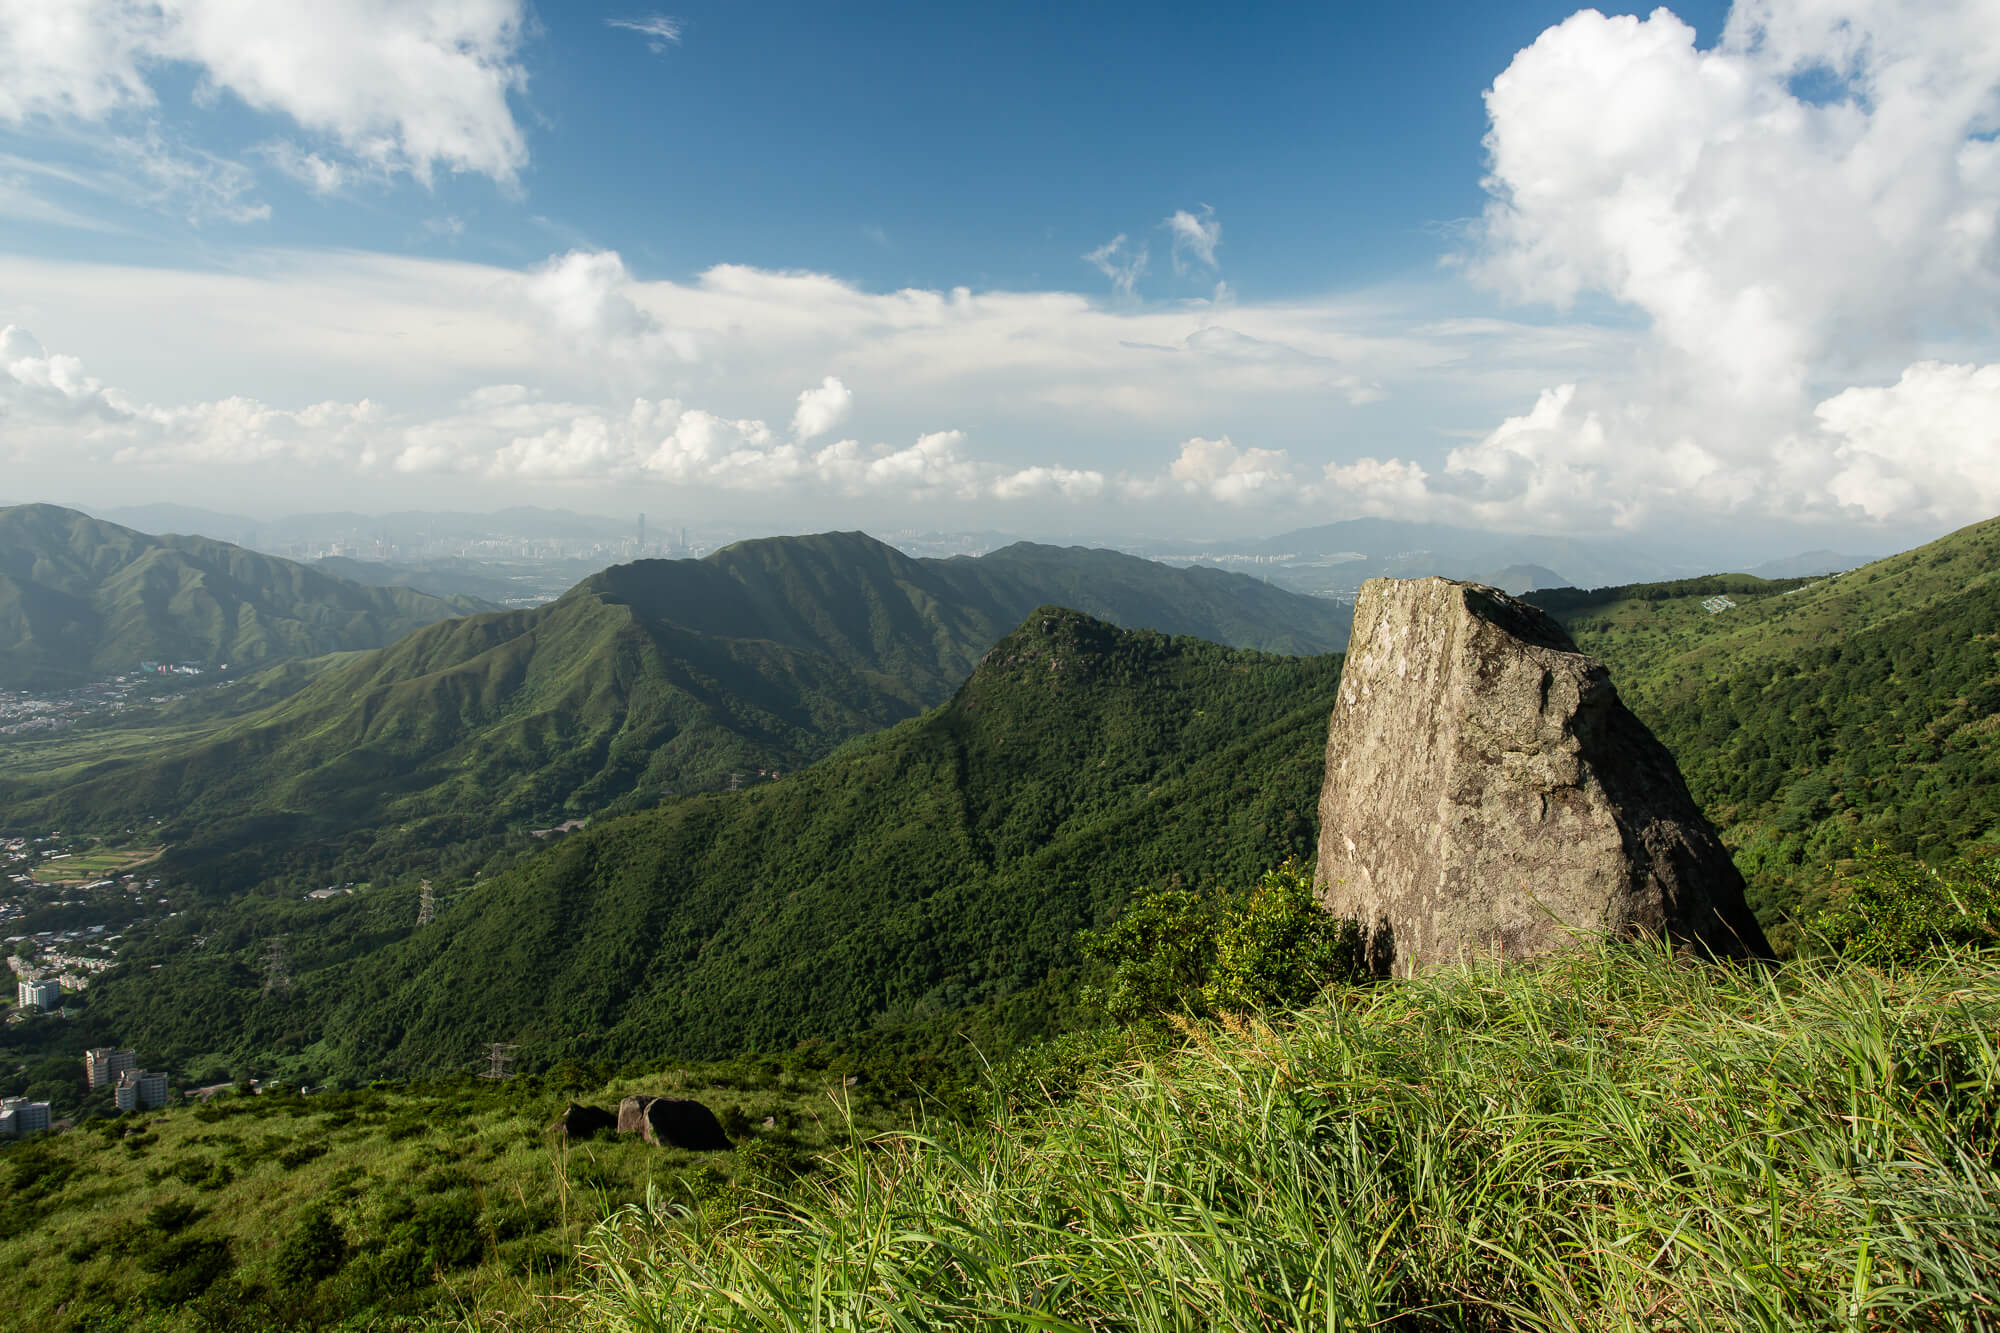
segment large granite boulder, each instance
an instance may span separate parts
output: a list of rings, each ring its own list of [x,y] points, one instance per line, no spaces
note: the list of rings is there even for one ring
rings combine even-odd
[[[1721,957],[1766,957],[1769,947],[1744,901],[1742,877],[1687,790],[1670,753],[1621,703],[1602,663],[1579,652],[1559,625],[1543,611],[1489,587],[1430,578],[1369,580],[1361,590],[1328,741],[1317,859],[1318,893],[1328,909],[1363,926],[1375,969],[1404,975],[1423,965],[1479,958],[1523,959],[1564,948],[1591,932],[1667,935],[1682,947]]]
[[[733,1145],[713,1112],[703,1104],[692,1100],[660,1097],[648,1100],[643,1112],[644,1126],[642,1133],[647,1143],[662,1147],[668,1146],[693,1151],[718,1151],[730,1149]]]
[[[696,1151],[728,1150],[734,1146],[712,1110],[694,1100],[636,1095],[623,1098],[619,1107],[616,1122],[618,1133],[638,1134],[650,1145]]]

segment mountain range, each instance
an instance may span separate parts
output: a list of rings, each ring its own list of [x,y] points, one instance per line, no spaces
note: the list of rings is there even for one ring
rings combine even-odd
[[[176,842],[233,836],[231,821],[280,814],[322,836],[395,822],[412,843],[582,817],[791,770],[820,757],[841,742],[911,716],[951,695],[989,647],[1035,606],[1055,601],[1120,622],[1262,649],[1314,655],[1342,646],[1345,609],[1210,569],[1177,570],[1117,553],[1021,544],[983,557],[917,561],[860,533],[743,542],[700,560],[644,561],[603,570],[548,606],[443,621],[309,677],[291,697],[135,756],[38,770],[25,760],[0,787],[16,821],[65,824],[164,817]]]
[[[1484,583],[1515,593],[1562,586],[1599,587],[1707,573],[1716,567],[1713,552],[1614,541],[1531,534],[1506,534],[1439,524],[1366,517],[1296,530],[1254,540],[1193,545],[1153,542],[1138,549],[1157,558],[1178,562],[1196,560],[1247,570],[1282,586],[1317,595],[1351,598],[1366,578],[1438,575]],[[1864,563],[1863,558],[1818,551],[1763,565],[1753,572],[1769,578],[1820,573]]]
[[[1309,848],[1337,655],[1277,656],[1202,643],[1194,633],[1258,633],[1251,616],[1294,608],[1280,591],[1204,569],[1173,572],[1105,553],[1022,547],[978,559],[916,561],[855,533],[743,543],[702,561],[642,562],[605,571],[548,607],[437,624],[319,675],[273,708],[171,757],[122,762],[28,803],[0,788],[0,806],[105,821],[193,794],[203,818],[246,809],[286,816],[240,850],[248,896],[193,905],[95,986],[79,1034],[143,1041],[174,1060],[264,1061],[292,1072],[357,1075],[458,1068],[487,1041],[519,1041],[540,1060],[722,1054],[810,1040],[866,1040],[934,1054],[961,1031],[995,1047],[1063,1025],[1077,1000],[1076,929],[1102,923],[1142,886],[1247,878]],[[1724,826],[1767,927],[1810,908],[1832,865],[1868,839],[1932,856],[2000,835],[2000,519],[1833,578],[1771,581],[1744,574],[1532,594],[1609,666],[1620,692],[1674,750],[1697,797]],[[322,835],[365,820],[409,822],[395,856],[363,849],[375,882],[356,896],[302,902],[283,858],[309,856]],[[599,818],[543,848],[523,838],[501,857],[449,863],[446,833],[576,808]],[[1071,594],[1180,618],[1169,635],[1040,604],[994,635],[1007,598],[1067,577]],[[731,764],[782,752],[818,761],[742,790],[681,796]],[[295,988],[266,997],[255,962],[268,939],[287,939]],[[435,878],[444,906],[434,923],[416,927],[417,878]]]
[[[152,536],[47,504],[0,508],[0,688],[60,688],[137,670],[144,660],[242,665],[382,646],[423,625],[491,608],[480,599],[438,596],[402,587],[368,587],[297,564],[201,537]]]
[[[540,1058],[730,1053],[870,1032],[930,1049],[970,1023],[999,1045],[1046,1027],[1076,999],[1064,985],[1078,929],[1104,922],[1136,886],[1170,879],[1241,882],[1275,861],[1309,852],[1326,712],[1338,674],[1337,656],[1278,657],[1109,624],[1048,606],[992,647],[945,705],[848,746],[800,773],[753,789],[682,800],[582,830],[496,876],[450,885],[437,923],[412,933],[413,885],[379,886],[368,896],[310,904],[263,898],[191,913],[147,946],[93,999],[89,1021],[185,1059],[202,1052],[288,1051],[322,1073],[453,1068],[487,1039],[533,1043]],[[283,1004],[266,1004],[240,951],[277,932],[287,936],[295,987]]]

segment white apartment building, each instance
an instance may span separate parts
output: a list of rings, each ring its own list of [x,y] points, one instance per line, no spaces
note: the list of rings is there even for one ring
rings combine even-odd
[[[157,1109],[166,1105],[169,1092],[168,1076],[161,1072],[128,1069],[119,1075],[114,1092],[114,1099],[118,1109],[122,1111]]]
[[[23,1008],[35,1006],[45,1009],[54,1009],[59,1005],[61,992],[59,983],[53,980],[18,980],[17,985],[17,1004]]]
[[[49,1131],[51,1124],[50,1104],[46,1102],[32,1102],[22,1097],[0,1099],[0,1135],[18,1136]]]
[[[137,1069],[136,1052],[128,1049],[104,1048],[89,1048],[84,1055],[88,1085],[92,1089],[114,1083],[122,1073]]]

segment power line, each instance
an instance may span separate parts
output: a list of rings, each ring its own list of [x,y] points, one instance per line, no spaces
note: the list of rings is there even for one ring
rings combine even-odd
[[[264,980],[261,995],[266,998],[272,995],[288,995],[292,985],[282,936],[273,936],[265,940],[265,950],[261,964],[264,975]]]
[[[489,1067],[485,1077],[497,1081],[511,1077],[510,1066],[519,1048],[519,1044],[495,1043],[488,1043]]]

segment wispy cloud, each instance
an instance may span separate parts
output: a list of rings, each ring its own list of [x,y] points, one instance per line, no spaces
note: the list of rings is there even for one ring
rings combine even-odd
[[[636,32],[647,37],[650,51],[655,54],[664,54],[669,46],[677,45],[682,41],[683,25],[681,20],[662,14],[656,14],[643,18],[606,20],[607,26]]]
[[[1178,210],[1160,224],[1170,231],[1172,239],[1172,261],[1176,273],[1185,273],[1191,260],[1212,270],[1217,267],[1215,251],[1220,242],[1221,223],[1214,218],[1214,209],[1204,203],[1199,216],[1184,210]]]
[[[1149,262],[1149,252],[1143,244],[1128,250],[1128,237],[1121,232],[1109,242],[1081,257],[1111,280],[1115,293],[1128,299],[1135,294],[1137,280],[1145,273]]]

